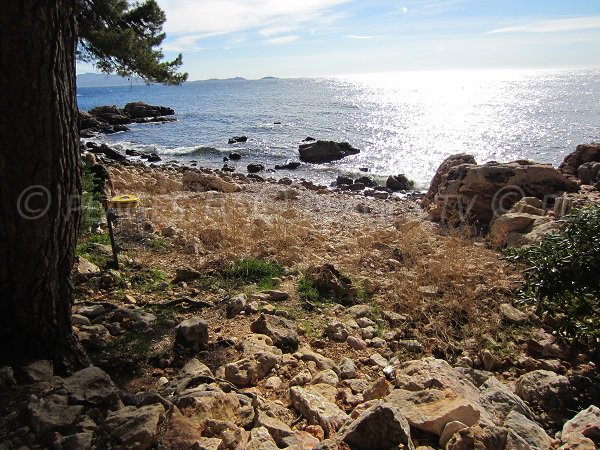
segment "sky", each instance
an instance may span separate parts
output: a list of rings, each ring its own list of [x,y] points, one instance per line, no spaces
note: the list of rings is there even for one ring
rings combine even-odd
[[[168,37],[162,44],[165,57],[172,58],[181,52],[184,58],[183,70],[188,71],[190,80],[241,76],[253,79],[268,76],[286,77],[327,76],[383,72],[433,70],[600,67],[600,0],[280,0],[156,0],[168,16],[164,27]],[[89,65],[78,65],[78,73],[93,71]]]

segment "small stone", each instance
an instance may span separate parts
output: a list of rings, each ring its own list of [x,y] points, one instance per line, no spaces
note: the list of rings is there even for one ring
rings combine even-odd
[[[391,388],[390,384],[385,377],[381,377],[368,388],[363,392],[363,398],[365,402],[371,400],[383,398],[389,394]]]
[[[515,324],[519,324],[527,322],[528,318],[527,314],[515,308],[511,305],[507,303],[504,303],[499,306],[500,314],[502,318],[505,322]]]
[[[77,313],[78,314],[92,320],[96,318],[105,314],[107,310],[101,305],[93,305],[89,306],[85,306],[78,308]]]
[[[378,366],[383,369],[384,368],[388,366],[388,361],[382,356],[378,353],[373,353],[375,354],[371,355],[369,359],[372,364]]]
[[[481,354],[481,357],[485,370],[490,371],[495,367],[497,363],[495,358],[489,350],[483,350]]]
[[[335,387],[339,384],[339,379],[336,373],[333,370],[329,369],[320,372],[315,376],[311,383],[312,384],[327,384]]]
[[[353,336],[348,336],[346,342],[351,349],[358,350],[358,351],[363,350],[367,348],[367,345],[365,341],[357,337]]]
[[[182,322],[177,326],[175,344],[180,345],[186,348],[194,348],[196,351],[208,344],[209,339],[208,328],[208,323],[205,321],[197,317],[193,317]]]
[[[73,314],[71,317],[71,321],[73,325],[91,325],[91,322],[89,318],[83,315],[77,314]]]
[[[47,381],[51,379],[53,375],[53,365],[52,361],[44,360],[38,360],[21,367],[20,372],[25,380],[30,383],[35,383],[40,382]]]
[[[265,386],[264,384],[265,389],[276,390],[278,390],[282,388],[283,382],[280,377],[274,376],[273,377],[269,377],[265,382]]]
[[[347,357],[343,357],[340,361],[339,367],[340,373],[340,377],[343,379],[351,379],[356,377],[357,370],[355,364],[353,360]]]

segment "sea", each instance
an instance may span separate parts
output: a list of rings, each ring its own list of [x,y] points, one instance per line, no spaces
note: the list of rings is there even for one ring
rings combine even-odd
[[[87,110],[100,105],[124,105],[128,102],[137,101],[173,107],[177,121],[171,123],[130,125],[130,131],[101,136],[96,139],[122,150],[129,149],[159,154],[164,160],[213,168],[223,167],[223,159],[232,152],[241,153],[242,160],[228,163],[244,173],[248,163],[262,163],[268,168],[298,160],[298,147],[306,137],[324,140],[344,141],[361,150],[360,154],[327,164],[304,164],[295,171],[278,171],[267,175],[277,177],[305,178],[322,184],[331,184],[339,174],[358,177],[366,174],[380,180],[400,172],[415,181],[418,189],[426,189],[439,164],[449,155],[461,152],[473,154],[479,163],[527,159],[558,165],[579,143],[600,142],[600,70],[500,70],[496,71],[451,71],[368,74],[335,77],[245,80],[241,79],[196,81],[177,86],[133,84],[125,86],[79,87],[77,98],[80,109]],[[242,135],[249,137],[246,143],[228,145],[229,138]]]

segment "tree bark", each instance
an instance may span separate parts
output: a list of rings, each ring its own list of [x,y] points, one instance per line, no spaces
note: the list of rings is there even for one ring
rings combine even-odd
[[[85,363],[85,357],[71,327],[72,286],[70,282],[80,213],[81,190],[75,79],[76,22],[75,15],[75,0],[10,0],[3,3],[0,19],[0,298],[0,360],[13,362],[18,359],[44,358],[53,359],[60,369],[67,371]]]

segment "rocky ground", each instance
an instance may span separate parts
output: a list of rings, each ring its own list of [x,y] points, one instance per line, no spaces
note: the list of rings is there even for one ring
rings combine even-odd
[[[600,439],[600,383],[596,366],[584,348],[565,348],[553,337],[551,323],[516,303],[521,274],[505,262],[489,236],[473,237],[470,228],[452,229],[431,223],[417,201],[395,197],[381,199],[350,190],[336,191],[293,180],[269,181],[259,177],[185,169],[173,166],[151,167],[127,163],[107,164],[116,193],[139,195],[143,203],[119,222],[120,270],[110,269],[110,251],[104,229],[92,230],[80,242],[73,324],[94,365],[68,377],[55,376],[51,362],[37,361],[24,366],[0,368],[0,448],[269,449],[389,449],[393,448],[496,449],[596,449]],[[519,172],[520,168],[475,166],[461,159],[462,188],[481,183],[480,170]],[[508,213],[552,218],[543,205],[525,203]],[[455,189],[449,166],[438,178],[435,192]],[[503,245],[510,233],[529,234],[533,229],[504,227]],[[426,199],[439,212],[440,197],[433,194]],[[474,212],[486,219],[487,202]]]

